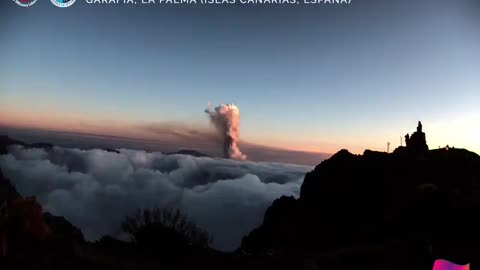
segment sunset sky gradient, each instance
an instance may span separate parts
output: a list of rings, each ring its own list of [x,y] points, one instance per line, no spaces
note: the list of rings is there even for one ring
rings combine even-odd
[[[79,0],[71,8],[59,9],[47,1],[39,1],[29,9],[16,6],[11,0],[0,3],[0,125],[155,138],[134,126],[155,123],[179,124],[201,130],[213,129],[203,111],[208,101],[214,104],[234,102],[241,110],[241,139],[248,142],[298,150],[333,153],[342,148],[358,153],[367,148],[384,151],[389,141],[392,149],[400,144],[400,137],[414,131],[418,120],[422,121],[430,148],[448,145],[480,152],[480,4],[474,0],[449,1],[354,1],[348,6],[255,7],[221,6],[159,7],[93,6]]]

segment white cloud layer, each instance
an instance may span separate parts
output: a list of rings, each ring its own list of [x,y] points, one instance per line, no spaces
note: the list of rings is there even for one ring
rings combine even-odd
[[[200,226],[210,232],[214,238],[213,246],[222,250],[232,250],[238,247],[242,237],[261,223],[266,208],[277,198],[283,195],[298,197],[304,174],[312,169],[311,167],[277,163],[260,163],[179,155],[165,155],[159,152],[151,153],[143,151],[121,149],[119,154],[98,149],[84,150],[55,147],[51,149],[27,149],[20,146],[11,146],[9,154],[0,156],[0,166],[5,175],[9,178],[23,196],[35,196],[46,210],[56,215],[62,215],[82,230],[87,239],[93,240],[107,234],[114,236],[121,236],[120,224],[125,216],[134,212],[136,208],[156,206],[165,206],[178,207]]]

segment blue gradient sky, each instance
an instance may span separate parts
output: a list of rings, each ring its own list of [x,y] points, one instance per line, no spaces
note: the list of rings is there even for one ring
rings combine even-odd
[[[329,152],[344,148],[360,153],[366,148],[385,151],[387,140],[395,147],[405,133],[414,131],[417,120],[422,120],[430,148],[448,144],[480,152],[480,4],[474,0],[445,1],[371,1],[353,0],[350,6],[241,7],[237,6],[198,7],[158,6],[139,7],[87,5],[83,0],[79,0],[70,8],[59,9],[46,0],[40,0],[29,9],[16,6],[12,1],[1,1],[0,13],[0,115],[4,124],[33,125],[60,129],[65,122],[85,121],[107,126],[111,123],[181,122],[187,125],[209,126],[203,111],[207,102],[217,103],[234,102],[240,107],[242,120],[241,136],[245,141],[294,149]]]

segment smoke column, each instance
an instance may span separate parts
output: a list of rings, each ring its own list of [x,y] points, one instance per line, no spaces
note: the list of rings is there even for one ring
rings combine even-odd
[[[238,147],[240,123],[240,112],[237,106],[233,104],[222,104],[218,106],[212,111],[209,102],[208,108],[204,111],[208,114],[211,121],[222,136],[224,143],[224,156],[227,158],[239,160],[246,160],[246,155],[242,154]]]

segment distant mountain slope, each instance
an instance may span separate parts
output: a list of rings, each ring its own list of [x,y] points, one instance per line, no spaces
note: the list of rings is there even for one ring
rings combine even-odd
[[[195,150],[191,150],[184,149],[174,152],[166,153],[167,155],[180,154],[185,155],[189,155],[197,157],[210,157],[209,155],[199,152]]]
[[[52,148],[53,146],[52,144],[46,143],[33,143],[29,144],[9,137],[4,135],[0,135],[0,154],[7,154],[8,152],[7,146],[12,145],[21,145],[25,147],[32,148]]]
[[[26,143],[43,142],[48,142],[60,147],[86,149],[122,149],[143,150],[151,152],[161,152],[166,153],[175,152],[181,149],[195,149],[195,150],[213,157],[218,157],[223,156],[221,143],[210,134],[199,133],[192,137],[181,137],[173,141],[168,138],[160,136],[155,139],[145,139],[108,135],[68,132],[10,127],[0,125],[0,134],[4,134]],[[241,149],[248,154],[248,160],[256,162],[275,162],[313,166],[317,164],[321,161],[331,156],[331,153],[308,152],[283,149],[282,146],[274,147],[241,141]]]
[[[7,136],[1,135],[0,136],[0,154],[7,154],[8,152],[7,147],[10,145],[16,144],[20,145],[24,145],[26,144],[22,142],[11,138]]]
[[[53,146],[52,144],[48,143],[33,143],[29,144],[9,137],[4,135],[0,135],[0,154],[5,154],[9,151],[7,151],[7,147],[10,145],[21,145],[26,147],[37,148],[52,148]],[[208,155],[195,150],[184,149],[178,150],[180,151],[165,153],[168,155],[178,154],[195,156],[196,157],[212,157]],[[115,149],[109,148],[103,148],[103,150],[111,152],[119,153],[119,151]]]

